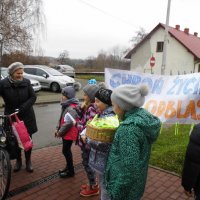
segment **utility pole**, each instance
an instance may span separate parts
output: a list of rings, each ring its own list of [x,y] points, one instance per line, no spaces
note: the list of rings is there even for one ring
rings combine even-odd
[[[2,60],[3,54],[3,37],[1,33],[0,34],[0,81],[1,79],[1,68],[3,64]]]
[[[0,34],[0,67],[2,67],[2,63],[3,51],[3,37],[1,33]]]
[[[171,0],[168,0],[167,14],[166,19],[165,29],[164,42],[163,50],[162,61],[161,71],[161,75],[164,75],[165,74],[166,62],[167,49],[168,37],[169,22],[170,10]]]

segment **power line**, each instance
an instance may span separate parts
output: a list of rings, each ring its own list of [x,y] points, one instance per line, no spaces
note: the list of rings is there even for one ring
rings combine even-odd
[[[137,26],[123,19],[118,17],[119,16],[115,16],[97,7],[83,0],[79,0],[80,2],[90,7],[91,8],[92,8],[106,15],[121,21],[121,22],[125,23],[129,25],[133,28],[134,27],[135,28],[139,28]]]

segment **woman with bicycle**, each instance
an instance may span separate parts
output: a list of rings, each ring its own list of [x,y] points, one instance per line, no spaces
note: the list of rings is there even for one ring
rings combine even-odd
[[[20,120],[23,120],[31,137],[33,133],[37,132],[37,127],[35,115],[33,108],[33,104],[34,104],[36,100],[36,96],[34,91],[29,80],[23,77],[24,68],[23,64],[19,62],[14,62],[16,63],[12,63],[8,68],[8,70],[9,76],[4,79],[0,81],[0,94],[4,100],[5,106],[4,115],[8,115],[16,111],[16,109],[20,109],[19,110],[18,116]],[[16,153],[16,163],[14,167],[14,172],[18,172],[21,169],[22,165],[21,150],[19,147]],[[26,165],[26,168],[27,172],[33,172],[33,169],[31,161],[31,153],[32,149],[31,149],[25,152]]]

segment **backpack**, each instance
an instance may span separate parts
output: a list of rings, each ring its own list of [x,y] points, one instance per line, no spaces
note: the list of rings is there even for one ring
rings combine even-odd
[[[76,119],[75,118],[76,122],[75,126],[76,126],[78,130],[78,134],[75,144],[78,145],[80,140],[80,133],[82,129],[83,125],[82,126],[81,119],[82,113],[79,105],[75,104],[71,104],[70,106],[74,108],[73,109],[77,112],[78,115]]]

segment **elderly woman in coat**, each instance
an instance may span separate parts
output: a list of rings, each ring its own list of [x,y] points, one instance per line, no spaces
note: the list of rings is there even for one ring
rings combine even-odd
[[[8,70],[9,76],[4,79],[0,81],[0,97],[1,95],[4,101],[5,105],[5,107],[4,114],[8,115],[16,111],[16,109],[20,109],[19,110],[18,116],[20,120],[23,120],[26,126],[31,138],[33,133],[37,132],[37,127],[35,115],[33,108],[33,104],[34,104],[36,100],[36,96],[34,91],[29,80],[23,77],[23,68],[24,68],[23,64],[19,62],[16,62],[11,64],[8,68]],[[19,150],[16,153],[16,163],[14,167],[14,172],[18,172],[21,168],[22,166],[21,149],[17,149]],[[31,149],[25,152],[26,164],[26,170],[29,172],[33,172],[33,170],[31,162]]]

